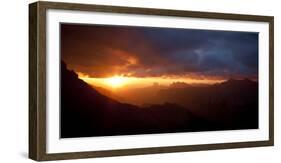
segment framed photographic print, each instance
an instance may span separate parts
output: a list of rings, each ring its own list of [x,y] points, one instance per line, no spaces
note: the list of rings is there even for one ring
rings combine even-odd
[[[270,16],[247,15],[156,9],[47,2],[37,2],[29,5],[29,134],[29,158],[36,160],[52,160],[145,154],[235,148],[247,147],[270,146],[274,145],[273,108],[273,37],[274,19]]]

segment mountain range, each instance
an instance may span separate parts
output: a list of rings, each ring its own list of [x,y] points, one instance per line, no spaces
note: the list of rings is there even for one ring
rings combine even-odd
[[[62,61],[61,69],[61,137],[64,138],[102,136],[125,135],[146,134],[165,133],[184,132],[205,131],[258,128],[258,92],[257,83],[249,80],[236,80],[232,79],[222,83],[210,86],[200,85],[193,87],[188,86],[186,88],[183,83],[178,83],[178,85],[167,88],[158,87],[155,96],[151,99],[152,103],[144,106],[130,104],[122,97],[112,94],[106,90],[101,88],[96,88],[79,79],[77,74],[73,71],[68,69],[66,64]],[[145,94],[145,90],[140,92]]]

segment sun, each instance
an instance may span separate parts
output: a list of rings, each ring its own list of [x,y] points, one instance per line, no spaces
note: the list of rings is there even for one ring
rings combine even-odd
[[[118,88],[124,86],[126,83],[126,78],[121,76],[114,76],[106,79],[106,84],[114,88]]]

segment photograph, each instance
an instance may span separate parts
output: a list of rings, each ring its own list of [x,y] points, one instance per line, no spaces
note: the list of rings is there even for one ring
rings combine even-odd
[[[28,157],[37,161],[74,159],[182,152],[274,146],[274,16],[250,13],[212,12],[204,10],[183,10],[164,8],[142,7],[52,2],[39,1],[29,4],[29,89],[29,109],[28,114],[29,148]]]
[[[259,129],[259,33],[255,32],[178,28],[116,25],[60,23],[60,138],[73,138],[107,136],[115,136],[149,134],[159,134],[193,132]]]

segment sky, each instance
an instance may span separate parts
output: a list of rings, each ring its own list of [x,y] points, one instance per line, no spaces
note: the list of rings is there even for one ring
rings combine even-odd
[[[93,25],[69,24],[61,24],[61,59],[65,61],[69,68],[88,78],[108,78],[114,76],[132,77],[141,78],[185,78],[197,80],[202,80],[238,78],[248,78],[257,80],[258,74],[258,33],[242,32],[202,30],[171,28],[141,27]]]

